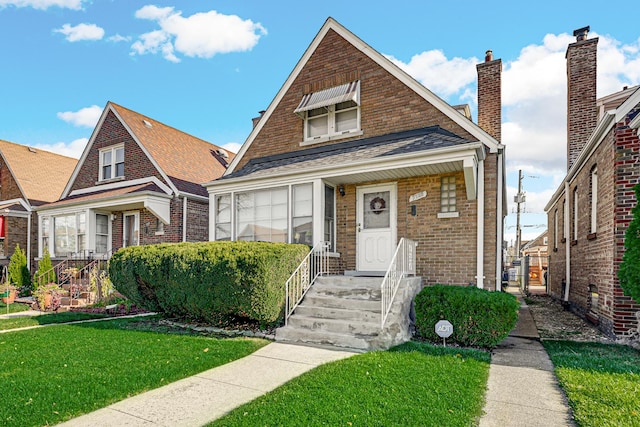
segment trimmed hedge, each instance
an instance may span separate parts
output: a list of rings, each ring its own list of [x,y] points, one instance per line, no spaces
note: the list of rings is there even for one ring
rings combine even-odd
[[[422,338],[435,342],[443,341],[435,332],[435,324],[440,320],[445,319],[452,323],[454,332],[446,341],[456,343],[463,346],[489,348],[493,347],[506,337],[517,322],[519,304],[514,295],[501,292],[491,292],[473,287],[435,285],[424,288],[415,298],[416,328]]]
[[[115,253],[109,262],[109,273],[116,290],[145,309],[164,313],[171,316],[216,323],[235,317],[247,318],[264,324],[276,322],[284,313],[284,284],[309,251],[309,246],[278,243],[250,242],[204,242],[137,246],[124,248]]]

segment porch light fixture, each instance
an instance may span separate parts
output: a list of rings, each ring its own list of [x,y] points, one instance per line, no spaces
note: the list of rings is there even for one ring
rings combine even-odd
[[[341,196],[343,197],[345,196],[345,192],[344,187],[343,185],[339,185],[339,186],[338,190]]]

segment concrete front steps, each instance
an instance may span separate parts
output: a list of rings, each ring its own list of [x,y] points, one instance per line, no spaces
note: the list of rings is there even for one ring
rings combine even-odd
[[[287,326],[277,329],[275,341],[298,343],[311,345],[337,347],[360,351],[383,349],[402,343],[410,339],[410,308],[413,299],[421,287],[421,279],[417,277],[403,279],[383,330],[381,326],[381,277],[325,276],[318,278],[294,313],[289,319]]]

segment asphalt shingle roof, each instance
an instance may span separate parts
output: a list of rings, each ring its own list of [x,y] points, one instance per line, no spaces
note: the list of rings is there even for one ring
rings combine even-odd
[[[366,138],[306,149],[288,153],[252,159],[241,169],[221,178],[225,179],[241,177],[260,177],[278,173],[310,170],[330,164],[335,166],[346,165],[367,160],[421,152],[464,144],[471,142],[437,126],[434,126],[401,132],[376,137]]]
[[[167,194],[154,183],[144,183],[141,184],[100,191],[72,196],[70,196],[62,200],[47,204],[47,208],[61,206],[69,204],[73,204],[79,202],[89,202],[114,197],[129,195],[142,192],[156,192],[165,195]]]
[[[148,117],[114,103],[110,102],[111,105],[151,156],[174,184],[178,190],[207,197],[207,190],[199,184],[210,181],[222,176],[226,169],[216,152],[220,147],[181,131]],[[227,164],[232,161],[235,154],[228,152],[229,158],[225,160]]]
[[[0,152],[10,167],[16,180],[25,194],[24,195],[32,205],[37,205],[58,200],[62,193],[77,163],[76,159],[15,143],[0,140]]]

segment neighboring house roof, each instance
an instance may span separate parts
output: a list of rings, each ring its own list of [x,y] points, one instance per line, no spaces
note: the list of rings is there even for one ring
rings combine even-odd
[[[255,159],[248,162],[242,169],[229,175],[225,175],[220,181],[241,177],[248,177],[255,178],[315,169],[325,166],[338,167],[376,160],[388,159],[392,157],[466,144],[470,142],[456,135],[437,126],[425,128],[339,143],[327,146],[323,146]]]
[[[532,240],[528,241],[522,245],[522,249],[523,251],[533,249],[533,248],[544,247],[548,246],[544,243],[545,236],[546,238],[549,230],[545,230],[538,236]]]
[[[31,205],[37,205],[58,200],[77,163],[76,159],[27,146],[6,141],[0,139],[0,153],[9,168],[23,195]]]
[[[439,110],[450,119],[489,148],[493,153],[503,146],[498,141],[456,109],[437,96],[388,59],[367,44],[332,18],[328,18],[287,79],[261,118],[256,125],[225,173],[227,175],[233,174],[241,159],[278,105],[290,88],[313,54],[329,31],[334,31],[374,61],[382,68],[397,78],[416,93]]]
[[[570,183],[576,176],[579,171],[585,166],[586,162],[592,155],[616,124],[623,120],[640,102],[640,86],[636,86],[632,88],[627,88],[598,100],[598,105],[611,104],[613,99],[618,106],[616,108],[605,111],[596,126],[580,154],[569,170],[563,182]],[[564,192],[565,187],[563,183],[558,188],[545,207],[547,213],[555,204]],[[635,117],[631,119],[631,127],[639,125],[638,118],[640,115],[636,113]],[[602,100],[606,102],[599,102]]]
[[[160,187],[153,183],[144,183],[142,184],[134,185],[112,189],[70,196],[62,200],[47,204],[47,208],[56,208],[62,206],[75,204],[120,197],[133,194],[147,192],[153,192],[167,195]]]
[[[158,121],[112,102],[108,102],[93,135],[84,151],[74,175],[65,189],[63,196],[69,195],[73,179],[78,172],[91,147],[101,125],[109,111],[113,112],[124,125],[152,162],[177,193],[184,193],[207,197],[207,192],[200,184],[219,177],[225,172],[227,164],[233,159],[235,155],[213,144],[164,124]]]

